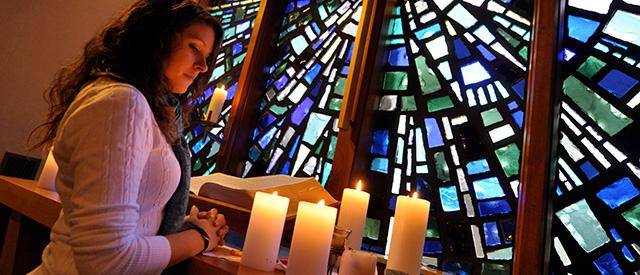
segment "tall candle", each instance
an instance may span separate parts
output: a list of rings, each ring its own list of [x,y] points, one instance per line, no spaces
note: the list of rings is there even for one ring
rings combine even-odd
[[[215,88],[208,107],[207,112],[206,120],[214,123],[218,122],[219,117],[223,106],[227,96],[227,91],[223,88]]]
[[[347,249],[342,253],[339,271],[339,275],[372,275],[376,273],[376,269],[377,257],[372,253],[364,251],[359,250]]]
[[[52,153],[53,147],[49,152],[40,176],[35,186],[53,191],[56,191],[55,184],[55,179],[58,171],[58,167]]]
[[[261,271],[273,271],[276,265],[278,253],[289,202],[289,198],[278,196],[276,192],[269,194],[261,192],[256,192],[243,248],[243,254],[241,260],[241,264]]]
[[[430,202],[418,198],[415,192],[413,197],[405,196],[398,196],[397,201],[389,250],[387,269],[404,272],[412,275],[420,273],[421,262],[424,245],[430,206]]]
[[[370,196],[368,193],[361,191],[362,183],[360,180],[357,185],[356,189],[344,188],[338,221],[338,227],[351,230],[351,232],[347,240],[347,246],[354,249],[360,249],[364,230],[367,212]]]
[[[322,275],[326,274],[331,243],[337,211],[337,209],[330,207],[324,205],[324,200],[317,204],[305,202],[299,202],[290,251],[286,274],[298,275],[296,274]]]

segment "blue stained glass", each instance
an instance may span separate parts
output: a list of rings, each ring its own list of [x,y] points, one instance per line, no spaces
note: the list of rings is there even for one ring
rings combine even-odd
[[[298,136],[295,141],[293,146],[290,151],[288,156],[290,157],[288,158],[293,158],[293,156],[299,144],[300,136]]]
[[[429,148],[432,148],[444,145],[442,137],[442,135],[438,126],[436,119],[432,118],[426,118],[425,121],[424,119],[427,132],[427,136],[429,143]]]
[[[311,0],[298,0],[297,3],[297,7],[300,8],[308,5],[310,1]]]
[[[283,73],[274,83],[275,86],[278,91],[279,91],[288,83],[289,79],[286,74]]]
[[[606,38],[602,38],[602,41],[609,43],[620,48],[624,50],[627,50],[628,48],[627,46],[623,45],[612,40]]]
[[[249,21],[246,21],[237,25],[236,28],[236,33],[239,34],[249,29],[251,25],[251,21],[247,20]]]
[[[205,136],[205,138],[199,138],[199,140],[196,144],[192,146],[192,151],[195,155],[196,154],[202,150],[202,149],[210,140],[209,136]]]
[[[616,242],[621,242],[622,240],[621,236],[618,233],[616,229],[612,228],[611,230],[610,228],[610,232],[612,236]]]
[[[313,105],[313,101],[309,97],[305,97],[302,102],[298,105],[294,111],[291,116],[291,121],[296,125],[300,125],[303,120],[305,119],[309,112],[312,105]]]
[[[277,129],[276,127],[272,127],[269,131],[260,138],[258,142],[261,148],[264,149],[266,146],[271,140]]]
[[[618,10],[609,21],[604,28],[603,32],[612,36],[620,39],[634,44],[640,46],[640,29],[635,27],[629,27],[632,26],[640,26],[640,16],[623,10]]]
[[[308,44],[307,40],[305,39],[304,35],[299,35],[291,40],[291,44],[293,49],[295,52],[295,53],[299,55],[301,53],[307,48]]]
[[[522,79],[512,86],[513,90],[514,89],[521,99],[524,99],[524,93],[526,80]]]
[[[594,167],[590,161],[585,161],[580,167],[584,173],[586,177],[590,180],[591,179],[599,174],[598,170]]]
[[[317,97],[318,93],[323,86],[323,82],[322,80],[318,80],[318,82],[314,87],[311,92],[311,95],[315,97],[316,95]]]
[[[466,168],[469,175],[471,175],[483,173],[489,171],[489,167],[488,162],[484,159],[479,159],[481,160],[472,161],[466,164]]]
[[[204,92],[204,96],[207,100],[207,102],[212,95],[213,95],[213,91],[214,87],[211,87],[207,89]]]
[[[343,66],[341,72],[342,75],[347,76],[349,71],[349,67],[347,66]]]
[[[204,129],[201,124],[198,124],[198,126],[197,124],[195,128],[194,126],[194,137],[197,136],[201,136],[204,131]]]
[[[470,51],[468,49],[464,43],[461,39],[455,39],[454,41],[454,45],[456,56],[458,59],[462,59],[467,57],[471,55]]]
[[[496,57],[487,49],[481,44],[480,44],[476,46],[477,48],[483,56],[483,57],[489,61],[492,61],[496,59]]]
[[[426,241],[424,246],[423,253],[424,254],[432,255],[435,254],[441,254],[442,252],[442,245],[440,242],[430,241]]]
[[[266,113],[261,119],[259,123],[260,127],[261,128],[265,129],[266,128],[274,122],[276,118],[272,115],[270,113]]]
[[[485,241],[488,246],[493,246],[500,245],[501,243],[497,226],[496,222],[487,222],[489,223],[484,223],[484,229]]]
[[[600,257],[593,262],[598,269],[602,274],[613,275],[623,275],[623,273],[619,266],[618,262],[617,262],[612,253],[609,252]]]
[[[627,246],[628,245],[624,245],[622,248],[622,250],[623,254],[628,261],[631,262],[635,261],[635,259],[630,251]]]
[[[232,99],[235,95],[237,89],[238,83],[239,82],[235,82],[233,85],[227,88],[227,94],[228,92],[226,99]]]
[[[313,65],[313,66],[307,73],[304,77],[305,81],[309,84],[311,84],[319,73],[321,71],[322,67],[319,63],[317,63]]]
[[[232,54],[235,56],[243,52],[243,46],[242,42],[237,42],[232,45]]]
[[[523,123],[523,119],[524,113],[521,111],[519,110],[515,112],[512,115],[517,125],[521,128],[522,128]]]
[[[396,206],[397,202],[397,195],[392,194],[389,201],[389,210],[395,211]]]
[[[378,130],[380,131],[375,131],[373,134],[373,143],[371,146],[371,152],[377,154],[382,155],[386,155],[387,153],[388,146],[389,142],[389,132],[386,130]]]
[[[283,166],[283,167],[280,172],[280,174],[287,174],[289,173],[290,163],[288,160]]]
[[[321,31],[316,22],[312,22],[312,24],[311,25],[313,30],[316,35],[320,35]]]
[[[484,199],[488,199],[500,197],[504,197],[505,193],[500,185],[497,177],[490,177],[492,178],[487,178],[474,181],[473,184],[477,199],[481,200]]]
[[[456,186],[449,186],[445,187],[441,187],[439,188],[440,192],[440,198],[443,210],[446,212],[458,211],[460,209],[458,197],[457,190]]]
[[[559,186],[556,187],[556,192],[558,196],[562,196],[563,193],[562,192]]]
[[[506,214],[511,213],[511,209],[509,205],[506,200],[497,200],[493,201],[489,201],[479,202],[478,204],[478,208],[479,212],[482,217],[494,215],[499,214]]]
[[[386,158],[375,158],[372,160],[371,169],[371,170],[379,172],[384,173],[386,174],[388,170],[388,159]]]
[[[600,24],[599,22],[584,18],[579,16],[569,15],[568,20],[569,36],[580,41],[585,42],[592,36]]]
[[[465,65],[461,67],[461,72],[463,76],[464,84],[468,85],[480,82],[485,80],[490,79],[491,76],[480,62],[476,61]]]
[[[430,26],[418,31],[415,33],[418,40],[423,40],[428,38],[440,32],[441,30],[441,28],[439,24],[433,24],[435,25]]]
[[[390,65],[395,66],[402,66],[404,67],[409,65],[406,49],[405,47],[400,47],[390,51],[389,54],[388,61]]]
[[[510,221],[501,222],[502,233],[503,239],[506,244],[511,244],[514,238],[515,226],[515,224],[513,220],[508,220]]]
[[[637,80],[618,70],[615,69],[608,72],[606,76],[599,82],[599,85],[618,98],[622,98],[630,89],[638,83]]]
[[[635,187],[628,177],[625,177],[621,179],[604,188],[597,193],[597,197],[607,204],[610,208],[614,209],[635,197],[640,194],[640,190]]]
[[[509,110],[513,110],[518,108],[518,104],[514,101],[513,101],[508,104]]]
[[[255,161],[259,156],[259,151],[254,144],[249,150],[249,158]]]

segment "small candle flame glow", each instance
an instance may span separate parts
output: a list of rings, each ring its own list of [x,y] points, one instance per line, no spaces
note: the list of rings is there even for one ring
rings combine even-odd
[[[412,196],[412,198],[418,198],[417,193],[418,192],[414,192]]]
[[[323,199],[318,202],[319,205],[323,205],[324,207],[325,203],[325,200]]]
[[[274,191],[272,194],[275,196],[279,195],[278,194],[278,191]]]
[[[357,191],[361,191],[362,189],[362,182],[360,179],[357,184],[356,189]]]
[[[225,86],[223,84],[222,86],[222,90],[225,90]]]

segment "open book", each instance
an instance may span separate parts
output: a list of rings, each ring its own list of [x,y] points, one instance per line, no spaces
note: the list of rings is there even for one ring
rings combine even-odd
[[[280,196],[284,196],[290,199],[288,215],[296,213],[299,200],[315,203],[325,199],[325,205],[334,205],[338,203],[322,186],[315,178],[310,177],[306,178],[294,177],[286,175],[273,175],[249,178],[241,178],[220,173],[216,173],[208,176],[191,177],[191,191],[199,195],[221,201],[233,204],[250,210],[252,206],[254,197],[256,192],[272,193],[277,190]]]

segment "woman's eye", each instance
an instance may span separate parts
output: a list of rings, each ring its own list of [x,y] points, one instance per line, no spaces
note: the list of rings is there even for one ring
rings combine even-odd
[[[190,45],[191,49],[195,52],[199,53],[199,49],[195,46],[194,45]]]

